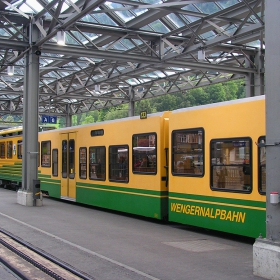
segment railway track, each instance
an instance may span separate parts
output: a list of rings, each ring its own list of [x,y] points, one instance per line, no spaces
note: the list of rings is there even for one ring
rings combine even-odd
[[[0,262],[1,262],[20,278],[24,280],[36,279],[45,280],[53,279],[66,280],[94,280],[94,278],[81,272],[76,269],[41,250],[35,247],[19,238],[4,230],[0,229]]]

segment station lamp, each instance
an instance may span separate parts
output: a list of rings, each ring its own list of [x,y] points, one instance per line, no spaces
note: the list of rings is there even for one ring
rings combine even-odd
[[[7,68],[7,72],[9,76],[13,76],[14,74],[14,66],[13,65],[9,65]]]
[[[57,33],[57,44],[59,45],[63,45],[61,46],[65,45],[65,31],[61,30],[60,29]]]

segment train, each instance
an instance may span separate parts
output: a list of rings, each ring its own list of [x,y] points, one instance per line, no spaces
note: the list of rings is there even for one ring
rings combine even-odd
[[[155,219],[230,233],[255,238],[266,235],[266,166],[265,137],[265,96],[253,97],[150,114],[142,112],[140,116],[136,116],[120,119],[45,131],[38,133],[38,175],[41,191],[50,197]],[[3,186],[12,185],[21,187],[22,149],[22,127],[0,130],[0,179]]]

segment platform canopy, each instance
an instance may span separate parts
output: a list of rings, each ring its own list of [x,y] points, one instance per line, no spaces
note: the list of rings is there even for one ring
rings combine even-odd
[[[25,65],[24,58],[30,48],[36,46],[36,54],[40,56],[39,114],[47,113],[56,115],[75,114],[104,108],[178,92],[187,92],[189,89],[263,73],[264,69],[256,61],[256,57],[264,57],[264,0],[232,0],[228,1],[190,0],[179,1],[141,0],[0,0],[0,7],[0,116],[9,115],[22,115],[23,108],[24,72]],[[39,28],[40,38],[33,41],[28,34],[31,28]],[[59,39],[64,40],[64,45],[57,44]]]

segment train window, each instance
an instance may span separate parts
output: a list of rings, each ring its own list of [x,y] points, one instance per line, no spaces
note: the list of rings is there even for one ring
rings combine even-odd
[[[85,147],[81,147],[79,150],[79,177],[82,179],[86,179],[87,177],[87,148]]]
[[[40,142],[38,142],[38,158],[37,156],[38,168],[40,165]]]
[[[1,142],[3,143],[0,143],[0,156],[1,158],[5,158],[6,157],[5,150],[5,142]]]
[[[51,167],[51,141],[42,141],[41,144],[41,166],[44,167]]]
[[[133,161],[132,166],[134,174],[135,173],[143,174],[144,173],[155,174],[156,172],[157,163],[156,150],[156,134],[154,133],[151,133],[147,134],[137,134],[132,136],[133,152],[132,150],[133,156]]]
[[[109,180],[112,181],[128,182],[129,177],[128,160],[128,145],[122,145],[120,146],[110,146],[109,149]]]
[[[74,139],[70,139],[69,142],[69,177],[70,179],[74,179],[75,175],[75,143]]]
[[[22,147],[23,149],[22,144],[22,140],[18,140],[17,143],[17,157],[18,159],[22,159]]]
[[[190,129],[174,131],[172,133],[172,174],[175,176],[204,176],[204,130],[201,128],[197,128],[195,129]]]
[[[52,152],[52,175],[54,176],[58,176],[58,149],[53,149]]]
[[[239,192],[250,193],[252,190],[252,176],[251,178],[252,170],[252,157],[251,153],[252,149],[252,142],[250,138],[232,138],[230,139],[219,139],[211,140],[210,145],[211,153],[210,158],[211,156],[210,172],[211,170],[210,179],[211,189],[216,190]]]
[[[11,141],[7,141],[7,158],[12,158],[13,144],[13,142]]]
[[[91,137],[98,136],[103,136],[104,134],[104,130],[103,129],[100,129],[96,130],[91,130]]]
[[[89,150],[89,178],[92,180],[105,180],[106,176],[106,150],[104,146],[100,147],[90,147]]]
[[[67,167],[68,153],[67,155],[68,147],[68,141],[66,140],[62,140],[62,178],[67,178],[68,173],[67,171]]]
[[[258,143],[258,183],[259,181],[258,187],[260,194],[266,195],[266,148],[265,146],[266,142],[266,138],[263,136],[259,138]]]

